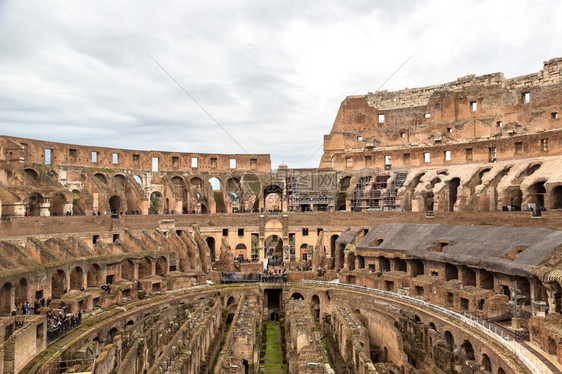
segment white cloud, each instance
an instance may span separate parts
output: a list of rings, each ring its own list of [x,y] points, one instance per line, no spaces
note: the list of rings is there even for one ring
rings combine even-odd
[[[347,96],[376,90],[414,51],[414,57],[382,88],[390,90],[444,83],[469,74],[486,74],[502,70],[508,78],[541,70],[542,61],[561,55],[562,24],[555,18],[562,13],[562,3],[555,0],[530,2],[522,0],[466,1],[427,0],[406,2],[325,0],[268,2],[262,0],[218,1],[136,1],[128,0],[85,2],[44,0],[20,1],[0,1],[0,133],[55,141],[102,146],[201,152],[242,153],[241,149],[144,53],[151,53],[250,153],[271,153],[273,168],[283,161],[292,167],[317,166],[321,150],[314,157],[308,158],[322,143],[323,135],[329,132],[341,101]]]

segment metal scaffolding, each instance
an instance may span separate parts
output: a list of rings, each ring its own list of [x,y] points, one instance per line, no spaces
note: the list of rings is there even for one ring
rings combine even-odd
[[[351,211],[393,211],[401,207],[396,203],[396,197],[398,190],[405,182],[407,175],[407,171],[401,170],[386,170],[378,169],[372,169],[364,170],[358,177],[357,183],[351,194],[350,201]]]

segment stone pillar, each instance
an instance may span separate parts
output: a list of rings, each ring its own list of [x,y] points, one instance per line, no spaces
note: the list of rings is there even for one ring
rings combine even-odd
[[[73,204],[71,203],[67,203],[66,205],[65,203],[64,210],[63,214],[65,215],[70,212],[71,215],[73,212]]]
[[[139,278],[139,261],[134,261],[133,274],[133,278],[134,280],[138,280]],[[153,274],[157,274],[155,273],[156,265],[156,261],[154,261],[151,266],[152,275]],[[157,275],[159,275],[158,273]]]
[[[92,206],[92,208],[94,213],[98,213],[99,211],[99,193],[93,193]],[[148,213],[144,213],[142,214],[146,214]]]
[[[548,300],[549,308],[548,314],[551,314],[555,313],[556,309],[556,299],[555,295],[556,291],[552,285],[546,285],[547,295]]]
[[[42,201],[39,205],[39,215],[42,216],[50,216],[50,204],[51,206],[49,199],[45,198],[44,197],[43,203]]]
[[[374,258],[375,270],[377,271],[381,271],[380,260],[380,259],[378,256]]]
[[[288,210],[288,200],[285,195],[282,199],[281,204],[281,208],[282,212],[287,212]]]
[[[482,288],[481,281],[481,269],[475,269],[475,281],[476,287],[481,288]]]

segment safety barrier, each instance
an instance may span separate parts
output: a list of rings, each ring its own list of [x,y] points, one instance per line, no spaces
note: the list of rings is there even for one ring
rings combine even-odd
[[[541,360],[520,344],[513,340],[509,340],[509,335],[503,333],[501,330],[499,335],[490,329],[490,323],[487,328],[481,324],[483,321],[474,320],[466,317],[456,312],[447,309],[441,306],[415,298],[410,296],[398,294],[393,292],[343,283],[336,283],[324,281],[310,280],[303,280],[302,284],[314,284],[333,287],[344,288],[381,295],[391,298],[422,306],[446,315],[468,325],[472,326],[496,341],[519,358],[532,373],[539,374],[552,374],[552,372]]]

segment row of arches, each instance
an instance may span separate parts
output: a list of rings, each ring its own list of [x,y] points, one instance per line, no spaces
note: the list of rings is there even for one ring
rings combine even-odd
[[[456,350],[460,351],[461,356],[458,359],[458,363],[464,366],[469,361],[477,362],[480,366],[480,370],[491,373],[495,372],[499,374],[505,374],[505,370],[499,365],[497,365],[497,371],[493,371],[492,362],[489,355],[483,352],[480,354],[481,358],[478,362],[473,345],[468,339],[463,339],[461,344],[457,346],[454,336],[451,330],[445,329],[440,333],[434,322],[429,322],[428,327],[443,338],[446,348],[453,353]],[[422,323],[421,318],[417,315],[415,315],[415,321],[418,323]],[[429,341],[430,348],[434,343],[430,336]]]
[[[369,265],[370,270],[383,273],[393,271],[407,272],[409,276],[414,277],[421,275],[430,275],[442,277],[445,281],[460,280],[463,286],[471,286],[504,294],[511,300],[512,297],[510,289],[513,281],[517,281],[517,287],[520,291],[526,305],[530,305],[531,300],[540,301],[546,301],[546,288],[537,282],[533,289],[529,280],[523,277],[507,277],[500,274],[496,274],[485,269],[475,268],[465,265],[458,265],[450,263],[444,263],[438,264],[432,263],[431,270],[427,269],[425,262],[419,259],[405,259],[397,257],[389,257],[381,255],[374,259]],[[359,269],[364,267],[365,260],[360,256],[355,256],[349,265],[351,270],[355,270],[355,265]]]
[[[87,288],[98,288],[104,283],[111,283],[122,279],[132,281],[153,275],[165,275],[169,270],[168,261],[163,255],[155,259],[145,257],[135,261],[131,259],[124,259],[113,272],[96,263],[90,264],[87,268],[83,266],[73,266],[70,271],[63,269],[56,269],[50,275],[50,283],[30,286],[28,279],[23,276],[17,283],[5,282],[0,290],[0,314],[9,314],[14,306],[43,297],[46,298],[59,299],[68,292],[74,290],[81,291]]]

